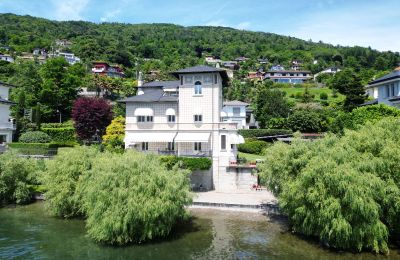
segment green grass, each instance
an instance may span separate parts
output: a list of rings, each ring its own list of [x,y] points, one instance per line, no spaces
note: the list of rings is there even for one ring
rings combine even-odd
[[[336,102],[344,100],[344,96],[338,93],[336,98],[332,96],[332,89],[330,89],[326,87],[314,87],[312,88],[308,88],[310,93],[315,95],[314,100],[316,101],[320,101],[320,93],[327,93],[328,95],[328,102]],[[292,101],[300,101],[300,99],[297,99],[290,96],[292,95],[296,95],[296,93],[304,93],[304,88],[302,87],[292,87],[288,88],[280,88],[278,89],[287,93],[287,97]]]
[[[240,152],[238,152],[239,156],[239,158],[244,158],[248,161],[254,161],[258,159],[263,159],[263,156],[262,155],[252,154]]]

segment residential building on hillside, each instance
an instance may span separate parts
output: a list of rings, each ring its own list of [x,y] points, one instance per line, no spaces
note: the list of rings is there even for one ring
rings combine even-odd
[[[0,53],[0,60],[6,61],[12,63],[14,62],[14,58],[11,56],[7,54],[4,54]]]
[[[235,59],[234,60],[238,62],[244,62],[250,59],[246,57],[241,56],[243,57],[238,57]]]
[[[293,60],[291,63],[291,70],[300,70],[302,69],[302,65],[303,65],[302,61],[297,60]]]
[[[80,58],[76,56],[72,53],[68,52],[64,52],[57,50],[55,52],[49,55],[49,57],[63,57],[70,65],[74,65],[76,63],[80,62]]]
[[[47,59],[47,55],[34,55],[30,53],[24,52],[23,51],[22,55],[17,57],[17,59],[22,60],[34,61],[40,64],[44,64],[45,63]]]
[[[316,80],[316,79],[319,75],[326,74],[336,74],[336,73],[341,71],[342,70],[336,67],[331,67],[329,68],[328,68],[319,72],[314,75],[314,80]]]
[[[246,123],[246,108],[250,105],[247,103],[236,100],[232,101],[225,101],[223,104],[223,108],[221,114],[221,120],[224,122],[236,122],[237,124],[238,129],[247,129],[249,128]]]
[[[13,102],[9,101],[9,89],[14,86],[4,83],[0,82],[0,143],[8,143],[12,142],[13,132],[14,132],[16,128],[14,123],[10,116],[10,106],[14,104]]]
[[[206,56],[205,58],[205,62],[209,64],[212,64],[221,63],[221,59],[216,58],[212,56]]]
[[[68,40],[64,39],[57,39],[55,42],[56,46],[66,48],[70,48],[72,44],[72,42]]]
[[[254,71],[252,72],[248,72],[248,74],[246,78],[252,80],[256,79],[257,80],[262,80],[260,81],[264,80],[265,72],[259,70],[255,72]]]
[[[257,60],[259,64],[267,64],[269,62],[267,58],[260,58]]]
[[[238,122],[224,122],[221,117],[223,110],[223,98],[222,89],[228,79],[225,70],[207,66],[196,66],[176,71],[171,74],[178,79],[174,81],[156,81],[143,84],[139,81],[137,95],[120,100],[126,104],[126,118],[125,143],[126,149],[134,149],[145,152],[151,152],[161,154],[171,154],[179,156],[200,157],[209,157],[212,161],[211,175],[207,177],[212,187],[217,190],[230,189],[234,183],[234,173],[230,174],[229,170],[237,158],[237,145],[245,141],[238,133]]]
[[[310,71],[306,71],[286,70],[280,70],[278,71],[274,70],[270,70],[265,73],[264,79],[268,79],[273,81],[275,82],[296,84],[303,83],[308,80],[312,79],[312,76]]]
[[[93,62],[92,73],[94,74],[103,75],[116,78],[121,78],[125,77],[125,75],[122,69],[122,68],[117,65],[110,65],[106,62]]]
[[[392,72],[368,83],[369,84],[365,87],[367,95],[375,99],[363,105],[378,104],[385,104],[399,108],[400,108],[400,66]]]
[[[272,71],[281,71],[286,69],[282,66],[278,64],[277,65],[273,65],[270,69]]]

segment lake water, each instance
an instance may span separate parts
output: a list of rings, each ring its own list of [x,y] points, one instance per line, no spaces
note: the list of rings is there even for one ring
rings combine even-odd
[[[263,259],[400,259],[399,251],[392,250],[389,257],[375,255],[367,253],[360,254],[336,253],[323,249],[317,244],[297,237],[286,231],[285,223],[281,220],[269,219],[261,214],[201,209],[192,209],[193,221],[189,224],[179,227],[168,240],[140,245],[134,245],[123,247],[112,247],[100,245],[93,242],[85,236],[84,220],[64,220],[51,217],[46,215],[43,203],[36,203],[26,206],[0,208],[0,259],[18,258],[25,259],[120,259]]]

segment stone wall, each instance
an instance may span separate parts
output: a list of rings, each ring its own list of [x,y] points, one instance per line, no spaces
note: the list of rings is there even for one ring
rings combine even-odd
[[[212,176],[212,169],[208,170],[197,170],[193,172],[190,176],[190,179],[192,186],[194,190],[198,190],[201,184],[205,191],[206,190],[211,190],[213,189]]]

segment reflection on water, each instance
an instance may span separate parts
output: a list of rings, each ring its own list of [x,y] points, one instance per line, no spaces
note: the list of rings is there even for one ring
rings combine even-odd
[[[366,259],[389,258],[383,256],[376,256],[369,254],[334,253],[320,248],[317,244],[300,239],[286,231],[285,224],[280,221],[270,220],[260,214],[237,212],[208,210],[204,209],[193,209],[192,213],[194,217],[192,223],[179,226],[174,230],[174,234],[165,241],[122,247],[114,247],[104,246],[94,243],[85,236],[84,222],[80,220],[62,220],[46,216],[43,203],[37,203],[23,207],[7,208],[0,209],[0,259],[16,258],[45,259],[187,259],[325,259]],[[397,251],[392,250],[389,257],[394,259],[400,257]]]

